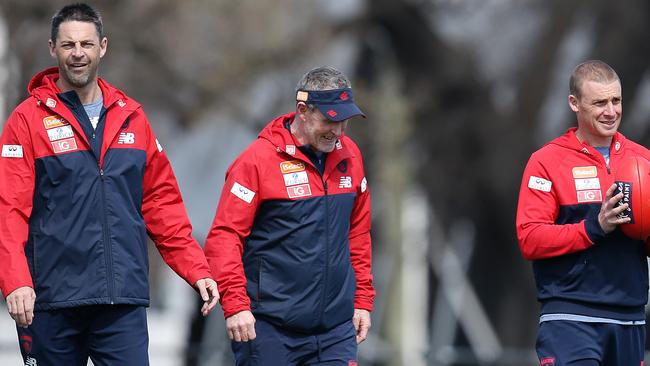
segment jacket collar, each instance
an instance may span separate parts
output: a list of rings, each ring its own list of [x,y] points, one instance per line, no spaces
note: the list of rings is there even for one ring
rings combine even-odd
[[[80,124],[58,95],[62,92],[55,83],[60,77],[58,67],[52,67],[42,71],[33,77],[28,86],[28,90],[41,106],[62,117],[71,124],[76,131],[81,140],[90,148],[90,145]],[[104,107],[107,111],[103,141],[100,157],[101,161],[111,143],[117,135],[123,124],[134,112],[141,108],[140,104],[126,96],[123,92],[107,82],[103,78],[98,78],[98,84],[102,92],[104,100]]]
[[[265,128],[260,133],[258,138],[265,139],[272,143],[279,153],[284,153],[289,158],[298,159],[316,168],[309,158],[298,149],[299,144],[290,131],[289,127],[295,116],[295,111],[278,117],[267,124]],[[335,149],[328,154],[324,171],[323,178],[326,180],[329,175],[342,160],[353,158],[355,153],[346,145],[352,141],[345,136],[342,136],[337,143]]]

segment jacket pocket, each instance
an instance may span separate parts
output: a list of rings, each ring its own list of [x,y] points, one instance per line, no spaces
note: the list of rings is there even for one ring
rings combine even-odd
[[[258,271],[257,292],[256,296],[258,304],[258,308],[259,306],[261,309],[262,301],[262,284],[263,276],[264,262],[263,258],[259,258],[258,265]]]
[[[36,267],[37,263],[36,256],[36,234],[30,234],[28,240],[25,250],[27,257],[28,265],[31,272],[32,279],[36,288],[37,285],[37,271]]]

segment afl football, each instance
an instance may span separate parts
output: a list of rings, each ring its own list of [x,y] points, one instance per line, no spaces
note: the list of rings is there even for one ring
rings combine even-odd
[[[621,230],[629,237],[640,240],[646,240],[650,235],[650,162],[642,157],[632,157],[622,160],[615,173],[615,177],[617,188],[615,195],[622,191],[623,197],[618,204],[628,203],[628,209],[619,214],[619,217],[630,217],[630,223],[621,225]]]

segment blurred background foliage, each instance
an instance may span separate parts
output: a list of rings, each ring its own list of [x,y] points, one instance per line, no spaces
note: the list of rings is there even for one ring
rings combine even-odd
[[[303,73],[316,66],[333,65],[348,74],[367,119],[353,121],[349,132],[361,145],[373,194],[374,270],[378,293],[371,337],[360,349],[361,365],[533,365],[538,306],[529,264],[520,257],[513,225],[521,174],[529,154],[576,123],[567,106],[568,78],[573,67],[584,59],[599,58],[614,66],[622,80],[625,110],[621,132],[647,146],[649,141],[650,95],[649,60],[650,3],[644,0],[622,0],[615,3],[603,0],[286,0],[264,1],[242,0],[121,0],[90,2],[102,12],[109,48],[99,74],[142,103],[172,160],[200,243],[204,240],[213,216],[226,167],[269,119],[294,108],[294,85]],[[3,120],[26,95],[26,84],[37,71],[54,64],[46,49],[51,17],[66,1],[1,0],[0,5],[0,110]],[[172,366],[230,363],[220,314],[214,313],[206,324],[193,318],[196,313],[189,291],[167,272],[156,254],[152,254],[154,313],[169,314],[159,319],[183,327],[172,332],[178,352],[161,352]],[[158,351],[156,336],[152,335],[152,361]]]

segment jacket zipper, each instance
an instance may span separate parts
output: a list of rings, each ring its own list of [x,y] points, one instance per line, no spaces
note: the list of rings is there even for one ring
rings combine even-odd
[[[321,323],[324,315],[324,311],[326,299],[328,277],[329,267],[330,243],[330,238],[329,231],[330,225],[329,220],[328,189],[327,183],[321,174],[321,180],[323,184],[325,201],[325,217],[326,221],[325,232],[326,236],[325,251],[325,258],[323,280],[323,285],[321,298],[319,324]]]
[[[106,208],[105,179],[104,170],[100,166],[99,170],[101,183],[101,191],[103,211],[103,222],[104,244],[103,242],[105,256],[106,268],[108,291],[111,306],[115,303],[114,286],[113,260],[112,255],[112,250],[110,240],[110,236]]]
[[[318,324],[322,323],[322,318],[323,320],[326,299],[327,287],[328,276],[329,268],[330,241],[329,228],[330,224],[329,222],[328,189],[327,183],[323,175],[319,172],[317,167],[314,167],[319,175],[320,176],[324,191],[325,203],[326,233],[325,231],[326,236],[325,259],[323,279],[323,286],[321,295],[321,299],[319,319]],[[289,154],[278,146],[276,146],[276,152],[282,152],[288,154],[292,158],[296,157],[290,154]],[[306,165],[312,162],[305,161]]]

